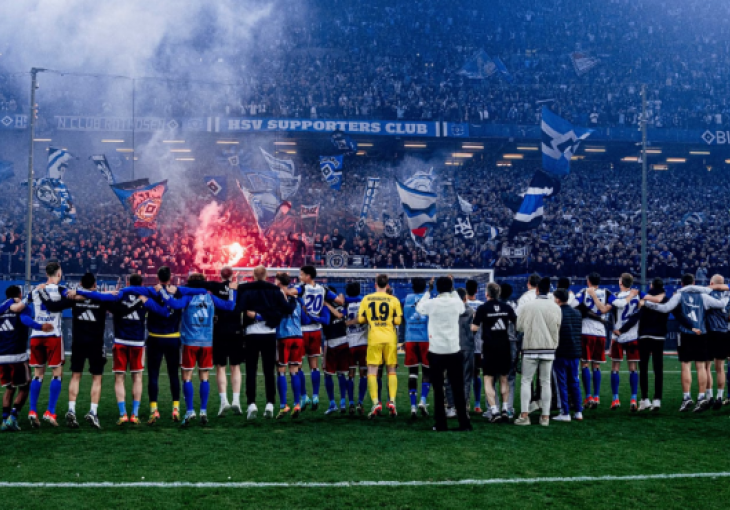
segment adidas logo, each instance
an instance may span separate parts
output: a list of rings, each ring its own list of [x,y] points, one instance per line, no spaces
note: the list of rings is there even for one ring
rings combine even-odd
[[[95,322],[96,322],[96,319],[94,315],[91,311],[87,310],[81,315],[77,318],[80,320]]]
[[[6,332],[13,331],[15,330],[13,326],[10,322],[9,320],[6,320],[0,328],[0,332]]]
[[[125,320],[141,320],[137,312],[138,311],[135,311],[129,314],[124,317]]]
[[[505,324],[504,323],[502,319],[498,319],[495,323],[492,328],[492,331],[506,330]]]
[[[203,308],[202,308],[196,312],[193,317],[195,319],[202,323],[203,321],[209,317],[207,309]]]

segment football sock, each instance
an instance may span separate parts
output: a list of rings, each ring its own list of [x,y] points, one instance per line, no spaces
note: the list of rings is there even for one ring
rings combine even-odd
[[[417,402],[417,390],[418,374],[410,374],[408,381],[409,396],[410,398],[411,406],[415,406]]]
[[[313,369],[311,374],[313,393],[313,397],[317,396],[319,395],[321,376],[319,369]]]
[[[717,397],[718,399],[722,399],[724,395],[724,390],[722,389],[718,389],[717,392]]]
[[[710,389],[706,391],[706,395],[708,398],[712,398],[713,396],[713,391],[714,390]]]
[[[151,414],[157,411],[158,410],[157,403],[158,402],[150,402],[150,412]]]
[[[359,376],[358,400],[358,404],[362,404],[368,389],[368,377]]]
[[[122,416],[126,414],[126,405],[124,401],[120,402],[118,402],[119,415]]]
[[[586,397],[591,396],[591,373],[589,367],[584,367],[581,372],[583,385],[584,389],[584,393]]]
[[[306,380],[303,370],[300,370],[297,374],[299,378],[301,394],[303,397],[307,397]]]
[[[367,375],[367,383],[370,395],[373,405],[377,405],[379,403],[378,380],[377,375]]]
[[[68,406],[69,412],[75,414],[76,412],[76,402],[74,401],[69,401]]]
[[[325,374],[325,386],[328,398],[330,402],[331,407],[335,405],[334,386],[334,380],[331,374]]]
[[[191,380],[187,380],[189,381],[184,381],[183,386],[183,392],[186,405],[187,412],[193,411],[193,401],[194,395],[193,384]]]
[[[96,404],[92,403],[90,406],[90,413],[94,415],[96,415],[98,411],[98,404]]]
[[[507,402],[503,402],[502,405],[502,410],[506,412],[510,411],[509,410],[509,404]]]
[[[698,401],[701,401],[705,399],[705,394],[703,393],[699,393],[698,396]]]
[[[475,399],[475,407],[481,407],[480,402],[482,391],[482,378],[478,376],[474,378],[473,384]],[[468,394],[467,396],[466,395],[468,401]]]
[[[348,381],[344,374],[340,373],[338,376],[338,381],[340,392],[341,403],[345,402],[347,397]]]
[[[348,398],[350,405],[354,404],[354,378],[348,376],[347,383],[347,390]]]
[[[377,395],[378,399],[377,402],[381,402],[381,398],[380,398],[382,390],[382,384],[383,386],[382,380],[382,376],[379,376],[377,379],[377,384],[378,382],[377,389]]]
[[[287,385],[286,376],[280,373],[277,377],[277,383],[280,399],[280,408],[282,409],[286,407],[287,403]]]
[[[19,413],[20,409],[16,403],[11,410],[10,413],[10,415],[17,418]]]
[[[222,406],[229,405],[230,405],[227,398],[227,394],[225,393],[219,393],[220,402]]]
[[[684,394],[683,392],[683,400],[688,400],[692,397],[691,396],[689,392],[685,392]]]
[[[179,400],[174,400],[173,403],[173,410],[179,410],[180,406]]]
[[[301,379],[298,373],[291,375],[290,380],[291,378],[291,383],[293,394],[293,399],[294,405],[300,405],[301,391]]]
[[[56,414],[56,406],[61,393],[62,386],[62,382],[60,377],[56,377],[54,376],[50,384],[48,411],[52,414]]]
[[[388,374],[388,384],[389,400],[394,403],[396,398],[397,392],[397,374]]]
[[[499,414],[499,408],[495,405],[490,407],[492,408],[491,409],[492,415],[496,415]]]
[[[234,404],[238,404],[240,407],[240,393],[233,393],[232,396],[232,403]]]
[[[132,413],[134,416],[138,416],[139,414],[140,401],[136,400],[134,400],[133,403],[133,409]]]
[[[201,413],[207,411],[207,405],[209,397],[210,391],[210,385],[209,381],[200,381],[199,385],[200,399],[200,407]]]
[[[2,410],[2,419],[5,420],[10,416],[10,408],[8,407],[3,407]]]
[[[593,372],[593,382],[594,392],[593,394],[594,398],[599,398],[600,393],[601,379],[601,371],[599,368],[595,368]]]
[[[42,378],[34,377],[30,385],[30,411],[37,412],[37,405],[43,380]]]
[[[635,371],[631,371],[629,376],[630,378],[631,395],[631,399],[636,400],[637,396],[638,388],[639,376],[637,372]]]
[[[421,402],[425,403],[429,394],[431,385],[430,382],[422,382],[421,389]]]
[[[619,399],[619,385],[620,377],[618,371],[611,371],[611,387],[614,401]]]

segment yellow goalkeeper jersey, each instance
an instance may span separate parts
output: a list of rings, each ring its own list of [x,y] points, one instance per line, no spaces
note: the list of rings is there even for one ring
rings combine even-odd
[[[365,296],[360,305],[358,313],[358,322],[362,324],[366,323],[369,325],[368,338],[368,345],[397,343],[396,325],[401,325],[402,315],[401,304],[397,298],[382,292],[377,292]]]

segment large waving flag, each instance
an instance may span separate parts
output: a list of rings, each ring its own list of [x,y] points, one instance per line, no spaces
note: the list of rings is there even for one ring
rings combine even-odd
[[[117,183],[113,173],[108,161],[105,155],[92,155],[90,158],[96,167],[105,178],[109,185],[113,185]]]
[[[478,212],[479,208],[477,205],[473,205],[461,196],[457,194],[458,204],[463,214],[468,215]]]
[[[587,138],[594,131],[586,128],[576,128],[569,122],[550,111],[547,107],[542,106],[542,143],[543,169],[549,173],[560,176],[570,174],[570,162],[573,155],[577,150],[581,141]]]
[[[74,158],[69,152],[64,149],[50,147],[49,151],[47,169],[47,177],[58,180],[63,178],[65,172],[68,167],[67,163]]]
[[[227,176],[223,175],[219,175],[217,176],[205,176],[204,179],[206,186],[212,195],[212,196],[221,201],[225,201],[227,197]]]
[[[343,155],[337,156],[320,156],[320,167],[324,181],[329,184],[330,188],[339,191],[341,188],[342,181]]]
[[[434,227],[436,223],[436,204],[438,197],[436,193],[428,191],[422,191],[417,189],[411,188],[400,182],[396,181],[398,192],[407,221],[410,230],[413,236],[417,237],[424,238],[430,229]]]
[[[259,172],[250,171],[243,172],[242,181],[236,181],[238,186],[251,209],[257,223],[259,230],[262,235],[274,222],[278,211],[282,204],[287,203],[281,197],[279,176],[275,171],[267,172]]]
[[[433,188],[433,183],[435,179],[433,172],[433,166],[428,171],[418,170],[411,176],[405,180],[405,184],[407,187],[426,192],[431,192]]]
[[[34,179],[32,183],[34,195],[38,202],[52,212],[54,216],[64,223],[71,224],[75,223],[76,217],[76,210],[71,196],[64,182],[59,179],[55,179],[47,178]],[[20,186],[27,186],[28,182],[22,182]]]
[[[135,221],[134,225],[140,237],[147,237],[153,234],[157,228],[156,219],[159,213],[164,195],[167,190],[167,180],[151,184],[145,179],[139,180],[116,184],[111,186],[112,189],[126,209],[131,212]]]
[[[279,192],[283,201],[296,194],[299,188],[301,180],[301,175],[295,176],[295,166],[292,160],[278,159],[273,156],[260,147],[260,150],[271,171],[277,175],[279,180]]]
[[[356,232],[360,232],[365,227],[366,221],[370,208],[379,188],[380,178],[374,177],[368,177],[367,183],[363,198],[363,203],[361,209],[360,216],[356,228]]]
[[[480,49],[470,58],[466,61],[461,69],[456,73],[471,79],[485,79],[495,74],[498,70],[495,61],[482,49]]]
[[[560,190],[560,181],[556,178],[542,171],[537,170],[524,196],[521,206],[515,214],[509,233],[510,238],[514,237],[518,232],[530,230],[536,228],[541,224],[544,214],[544,198],[556,195]]]
[[[336,130],[331,136],[331,141],[333,145],[336,149],[344,151],[345,154],[355,154],[357,151],[357,142],[348,135],[340,130]]]

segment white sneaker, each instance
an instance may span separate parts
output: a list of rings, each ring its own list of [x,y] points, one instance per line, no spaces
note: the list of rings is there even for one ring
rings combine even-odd
[[[455,408],[447,408],[446,413],[446,417],[450,419],[458,417],[457,416],[457,412],[456,414]]]
[[[657,399],[654,399],[651,405],[652,410],[654,411],[658,411],[661,407],[661,401]]]
[[[228,402],[225,402],[221,403],[220,408],[218,414],[219,417],[223,417],[230,409],[231,411],[231,406]]]
[[[552,420],[560,422],[571,422],[571,418],[569,414],[559,414],[559,415],[552,417]]]
[[[531,414],[536,411],[540,409],[540,405],[536,402],[535,403],[534,401],[530,403],[528,410],[528,414]]]
[[[582,412],[577,412],[573,414],[573,419],[577,421],[582,421],[583,419],[583,417]]]
[[[258,412],[257,408],[255,404],[251,404],[248,406],[247,413],[247,419],[249,420],[253,420],[257,418],[257,412]]]
[[[240,402],[235,402],[230,406],[232,411],[237,415],[239,415],[243,414],[242,409]]]
[[[264,415],[265,416],[263,417],[268,419],[273,418],[274,410],[273,404],[271,403],[267,403],[265,407]]]
[[[648,399],[644,399],[640,401],[638,411],[640,411],[651,410],[652,406],[651,401]]]

